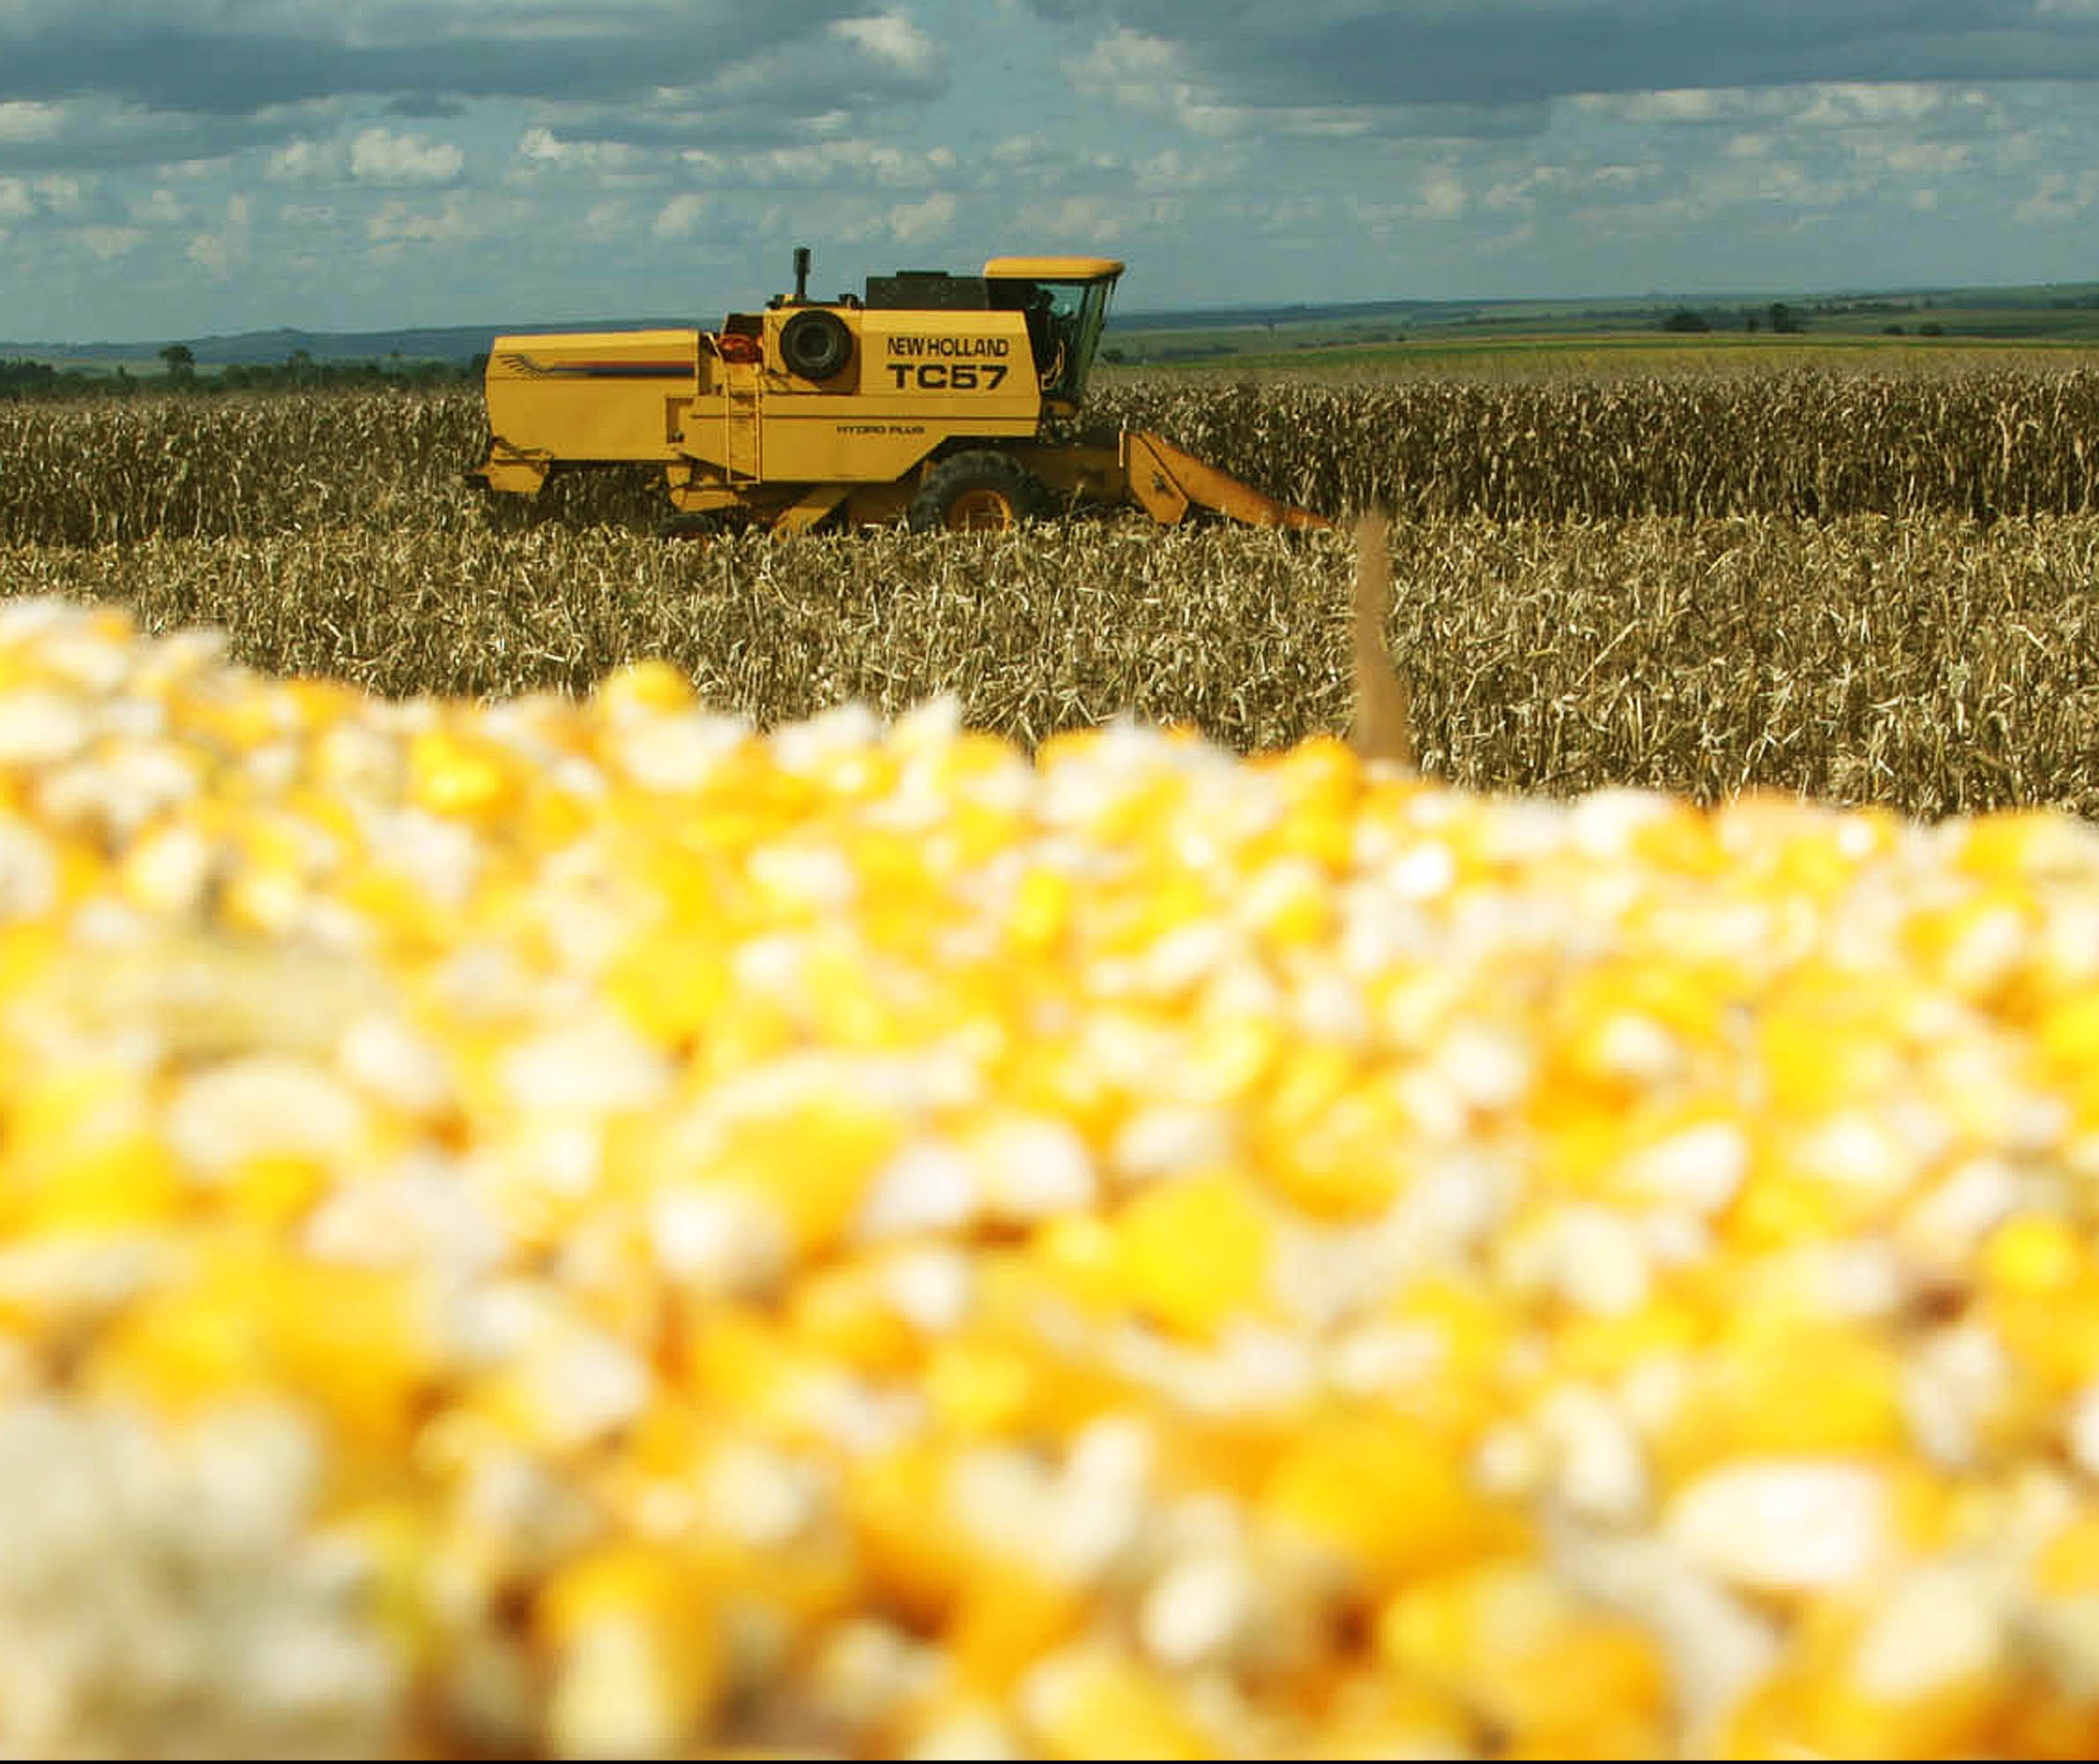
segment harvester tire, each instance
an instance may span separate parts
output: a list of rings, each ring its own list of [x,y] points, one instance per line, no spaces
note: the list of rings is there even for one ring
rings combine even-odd
[[[842,371],[853,358],[853,339],[849,328],[836,313],[822,309],[808,309],[793,313],[781,328],[779,346],[782,356],[789,371],[811,381],[828,380]]]
[[[911,501],[906,520],[912,530],[982,531],[1009,529],[1022,521],[1043,518],[1051,511],[1051,496],[1045,485],[1011,455],[994,449],[979,449],[951,455],[937,463]]]

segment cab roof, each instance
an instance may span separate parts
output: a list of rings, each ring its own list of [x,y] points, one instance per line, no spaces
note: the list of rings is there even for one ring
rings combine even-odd
[[[987,261],[982,273],[987,279],[1025,279],[1055,282],[1090,282],[1117,277],[1124,271],[1125,264],[1120,261],[1102,257],[1072,256],[1012,256],[994,258]]]

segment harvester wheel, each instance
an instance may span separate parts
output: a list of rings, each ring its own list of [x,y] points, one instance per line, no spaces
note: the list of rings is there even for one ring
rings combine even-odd
[[[1050,496],[1045,486],[1012,456],[992,448],[957,453],[937,463],[911,501],[906,518],[911,530],[983,531],[1008,529],[1023,520],[1041,518],[1050,511]]]

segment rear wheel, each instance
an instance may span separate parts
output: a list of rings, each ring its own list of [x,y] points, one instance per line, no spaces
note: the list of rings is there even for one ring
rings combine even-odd
[[[1046,488],[1011,455],[991,448],[955,454],[937,463],[911,501],[906,521],[912,530],[992,531],[1008,529],[1024,520],[1044,518],[1051,510],[1051,499]]]

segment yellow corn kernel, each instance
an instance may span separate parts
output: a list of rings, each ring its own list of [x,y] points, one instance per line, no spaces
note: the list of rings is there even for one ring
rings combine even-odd
[[[855,1267],[821,1269],[795,1287],[789,1302],[789,1327],[797,1348],[822,1360],[876,1376],[901,1376],[915,1369],[921,1356],[921,1336],[869,1271]]]
[[[2090,1262],[2078,1237],[2063,1220],[2037,1215],[2023,1215],[2006,1222],[1992,1233],[1982,1247],[1981,1271],[1993,1286],[2010,1295],[2043,1299],[2060,1299],[2087,1275]]]
[[[1737,1343],[1722,1339],[1707,1356],[1688,1407],[1678,1422],[1688,1447],[1717,1453],[1758,1455],[1869,1453],[1898,1447],[1907,1437],[1899,1362],[1878,1344],[1835,1329],[1803,1327]]]
[[[1375,1634],[1380,1657],[1403,1672],[1443,1688],[1484,1722],[1505,1733],[1516,1756],[1614,1756],[1655,1750],[1668,1705],[1667,1675],[1658,1643],[1636,1625],[1591,1607],[1536,1568],[1504,1560],[1427,1579],[1395,1593],[1379,1613]]]
[[[688,1751],[702,1735],[725,1688],[725,1661],[701,1591],[661,1550],[618,1542],[588,1553],[558,1569],[541,1591],[535,1612],[537,1627],[557,1663],[548,1720],[550,1745],[561,1756],[661,1756]]]
[[[1043,1400],[1040,1375],[1027,1356],[1010,1349],[985,1342],[950,1341],[937,1346],[925,1368],[925,1391],[932,1410],[943,1426],[959,1436],[979,1437],[1008,1435],[1021,1430],[1038,1411]]]
[[[1056,1656],[1039,1665],[1023,1686],[1021,1694],[1035,1743],[1044,1756],[1061,1760],[1134,1757],[1165,1760],[1198,1760],[1218,1756],[1218,1748],[1159,1676],[1131,1660],[1102,1648],[1083,1648]]]
[[[490,745],[463,734],[434,728],[418,733],[408,749],[408,789],[412,802],[438,815],[473,818],[492,817],[514,805],[518,793],[508,766]]]
[[[1171,1180],[1145,1190],[1125,1209],[1119,1223],[1118,1262],[1120,1287],[1131,1306],[1169,1330],[1200,1340],[1211,1339],[1231,1320],[1262,1314],[1268,1307],[1273,1244],[1269,1223],[1245,1179],[1228,1170]]]
[[[907,1444],[853,1466],[843,1497],[862,1563],[865,1596],[876,1607],[893,1611],[906,1622],[930,1629],[943,1626],[978,1565],[946,1512],[946,1459],[930,1444]]]
[[[1511,1524],[1469,1486],[1462,1460],[1443,1444],[1398,1416],[1359,1415],[1315,1426],[1287,1448],[1261,1494],[1261,1510],[1273,1524],[1330,1550],[1347,1569],[1374,1588],[1462,1562],[1511,1534]]]
[[[948,1630],[950,1654],[959,1685],[977,1694],[1008,1696],[1028,1672],[1069,1641],[1088,1620],[1091,1602],[1083,1588],[1058,1582],[1014,1560],[996,1556],[978,1565],[969,1575]]]
[[[613,671],[599,682],[595,695],[598,706],[614,717],[628,714],[660,716],[685,711],[694,708],[696,697],[691,680],[682,672],[663,660],[650,659],[629,663]]]
[[[2033,1584],[2042,1593],[2061,1597],[2099,1592],[2099,1512],[2082,1511],[2046,1541],[2036,1555],[2032,1566]]]
[[[1008,928],[1010,937],[1024,950],[1037,953],[1047,951],[1066,934],[1074,913],[1075,891],[1070,880],[1055,870],[1044,865],[1031,868],[1016,889]]]
[[[728,1129],[723,1144],[704,1171],[707,1180],[746,1192],[780,1212],[801,1250],[810,1253],[833,1245],[859,1215],[879,1170],[902,1143],[902,1126],[891,1109],[848,1096],[811,1096],[796,1108],[752,1114]]]

